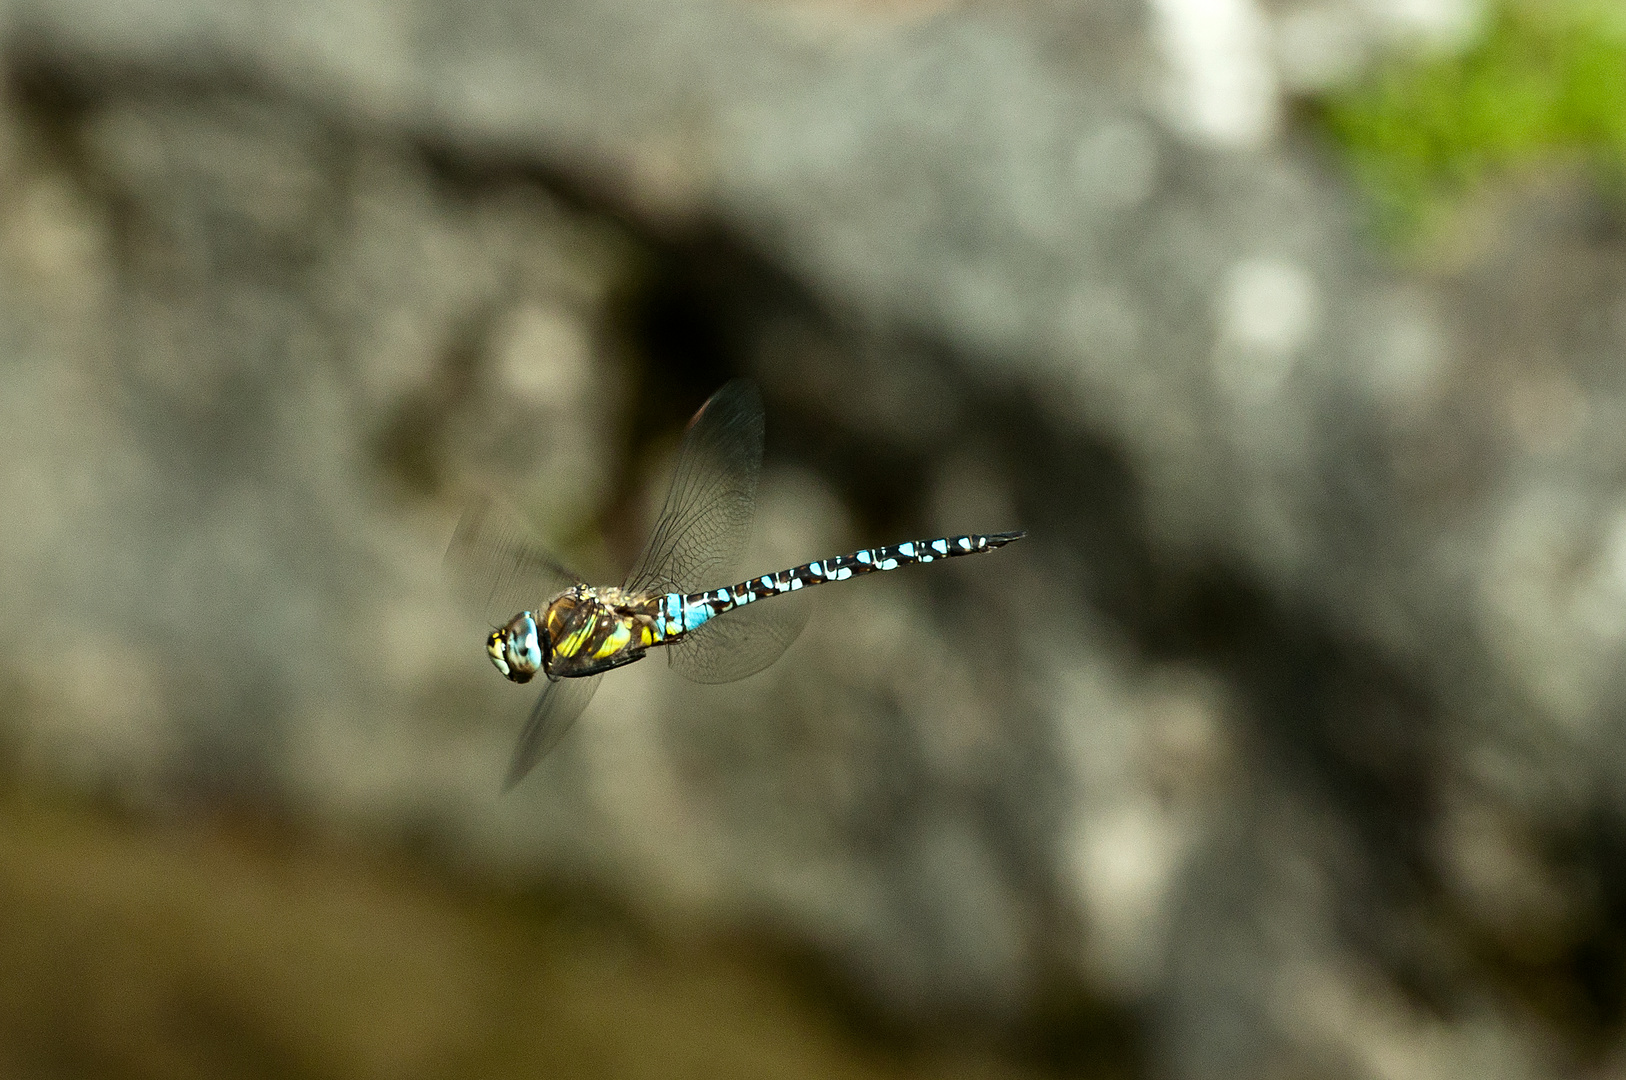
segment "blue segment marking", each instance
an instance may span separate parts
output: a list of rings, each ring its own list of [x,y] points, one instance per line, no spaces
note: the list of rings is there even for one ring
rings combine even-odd
[[[703,604],[684,604],[682,615],[684,632],[691,632],[709,620],[712,616],[711,609]]]
[[[712,619],[740,606],[827,581],[842,581],[871,572],[891,570],[914,563],[930,563],[938,559],[996,548],[1023,534],[1015,533],[990,535],[966,534],[858,550],[849,555],[832,557],[742,582],[727,588],[689,595],[667,594],[662,601],[660,629],[669,640],[694,631]]]
[[[683,631],[682,612],[685,603],[682,594],[670,593],[664,595],[661,606],[661,617],[658,621],[661,639],[677,635]]]

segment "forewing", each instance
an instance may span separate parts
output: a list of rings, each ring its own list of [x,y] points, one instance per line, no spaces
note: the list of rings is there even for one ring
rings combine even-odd
[[[741,679],[760,671],[775,662],[799,635],[807,622],[811,607],[810,600],[799,591],[761,599],[713,618],[667,648],[671,666],[686,678],[699,683],[724,683]]]
[[[688,593],[728,583],[749,535],[763,453],[764,423],[761,397],[752,383],[735,379],[716,392],[690,423],[681,445],[672,483],[649,540],[623,587],[630,592],[643,594]]]
[[[501,626],[521,610],[537,611],[556,596],[582,580],[545,550],[523,518],[511,507],[492,496],[485,496],[470,506],[461,519],[446,554],[446,563],[463,581],[488,624]]]
[[[561,679],[547,683],[534,705],[513,753],[503,788],[504,792],[510,790],[532,770],[538,761],[554,748],[589,704],[603,676]]]

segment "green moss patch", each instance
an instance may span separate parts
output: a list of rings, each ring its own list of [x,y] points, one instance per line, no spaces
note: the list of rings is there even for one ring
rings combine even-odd
[[[1377,228],[1387,239],[1405,244],[1424,238],[1450,207],[1493,176],[1555,159],[1580,158],[1596,169],[1602,182],[1620,190],[1626,171],[1626,4],[1503,4],[1466,49],[1449,55],[1396,57],[1359,85],[1329,94],[1316,104],[1319,117],[1346,154],[1358,183],[1372,201]]]

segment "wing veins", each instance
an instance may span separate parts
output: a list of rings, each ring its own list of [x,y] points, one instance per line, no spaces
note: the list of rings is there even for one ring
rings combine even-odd
[[[727,576],[727,566],[738,558],[748,534],[761,455],[762,422],[760,399],[751,385],[737,380],[718,391],[690,424],[659,518],[625,586],[629,591],[652,591],[657,584],[665,591],[692,592],[712,583],[703,579],[709,575]]]

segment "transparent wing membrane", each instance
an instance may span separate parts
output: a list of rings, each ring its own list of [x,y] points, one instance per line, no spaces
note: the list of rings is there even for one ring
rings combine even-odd
[[[533,769],[537,762],[554,748],[586,708],[597,690],[602,676],[564,679],[547,683],[534,705],[513,753],[504,783],[504,791],[511,789]]]
[[[461,519],[447,551],[446,562],[464,579],[484,619],[491,625],[500,625],[522,610],[536,611],[559,593],[582,581],[579,576],[560,563],[537,541],[532,530],[516,510],[495,498],[487,495],[469,507]]]
[[[761,396],[750,382],[735,379],[721,388],[692,420],[682,442],[672,483],[650,538],[623,588],[632,593],[688,593],[729,580],[749,535],[763,453],[764,423]]]
[[[683,676],[697,683],[725,683],[748,677],[773,664],[798,637],[807,623],[812,606],[810,598],[801,591],[734,609],[709,621],[669,648],[670,665]]]
[[[502,501],[488,495],[469,507],[460,521],[447,551],[446,562],[466,583],[486,622],[494,626],[504,623],[521,610],[539,611],[552,598],[582,580],[545,550],[521,515]],[[504,791],[518,782],[555,746],[587,706],[597,688],[598,677],[546,682],[533,704],[510,763]]]
[[[697,683],[725,683],[750,676],[774,663],[799,636],[812,610],[806,590],[826,582],[989,550],[1021,538],[1021,533],[951,536],[866,549],[739,582],[734,573],[751,531],[764,445],[763,405],[754,385],[737,379],[723,386],[692,419],[681,443],[670,487],[645,547],[617,597],[614,590],[584,591],[571,604],[594,606],[573,608],[587,627],[552,644],[546,628],[536,635],[554,673],[561,657],[574,658],[605,609],[611,611],[591,658],[605,663],[573,668],[591,670],[638,659],[645,649],[661,644],[676,672]],[[468,582],[489,624],[499,628],[521,610],[539,613],[558,595],[583,581],[539,544],[522,516],[495,498],[485,497],[465,512],[447,552],[447,562]],[[601,675],[545,681],[532,705],[508,769],[503,789],[513,788],[561,740],[594,697]],[[495,629],[488,645],[499,660],[517,645],[504,634],[521,634],[528,658],[537,655],[530,622],[520,621],[517,630]],[[534,660],[503,668],[505,674],[534,672]],[[639,619],[651,632],[640,639],[628,636]],[[654,626],[673,626],[662,639],[654,639]],[[676,593],[682,602],[673,607],[659,599]]]

